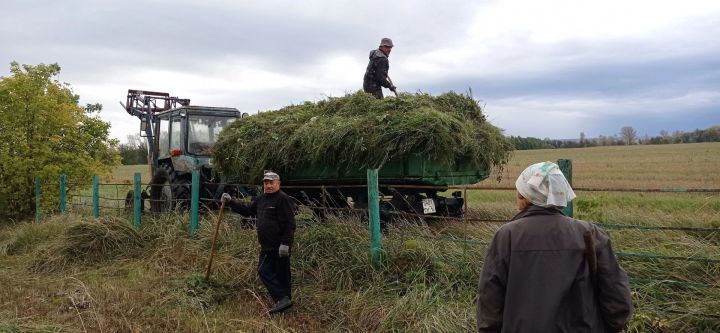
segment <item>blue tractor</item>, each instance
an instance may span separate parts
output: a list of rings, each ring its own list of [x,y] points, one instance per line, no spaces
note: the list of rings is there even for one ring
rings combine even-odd
[[[235,108],[192,106],[189,99],[173,97],[168,93],[128,89],[126,104],[121,103],[127,112],[141,120],[141,136],[146,138],[148,160],[153,175],[148,189],[143,191],[143,199],[150,199],[150,210],[156,213],[189,208],[191,176],[193,170],[199,170],[201,177],[200,197],[205,206],[212,205],[224,190],[212,171],[211,150],[221,131],[235,120],[248,114],[242,114]],[[133,198],[130,192],[127,198]]]

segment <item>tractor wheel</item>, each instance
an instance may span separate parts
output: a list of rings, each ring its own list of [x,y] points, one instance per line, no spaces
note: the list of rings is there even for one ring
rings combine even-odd
[[[178,177],[178,175],[169,164],[161,164],[157,169],[156,174],[167,174],[167,183],[163,187],[161,204],[162,202],[162,212],[175,211],[184,211],[189,210],[190,206],[191,192],[190,193],[191,181],[182,177]]]
[[[191,201],[190,203],[191,196],[191,192],[190,190],[191,186],[191,182],[185,179],[180,179],[177,183],[173,183],[172,187],[172,191],[174,207],[175,211],[186,211],[190,209]]]
[[[172,192],[170,179],[171,177],[167,169],[162,166],[156,170],[150,183],[150,198],[151,212],[156,213],[160,213],[170,211],[172,208]]]

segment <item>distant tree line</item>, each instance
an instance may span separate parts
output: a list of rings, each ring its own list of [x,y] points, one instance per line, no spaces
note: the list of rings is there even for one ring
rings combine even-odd
[[[634,127],[626,126],[620,129],[620,133],[609,136],[601,135],[596,138],[586,138],[585,134],[581,132],[578,139],[558,139],[511,136],[509,138],[517,150],[522,150],[541,149],[564,148],[574,148],[606,146],[646,144],[668,144],[687,143],[710,142],[720,142],[720,126],[715,126],[705,129],[697,129],[690,132],[676,131],[671,134],[665,130],[661,130],[659,135],[654,137],[646,136],[639,138]]]

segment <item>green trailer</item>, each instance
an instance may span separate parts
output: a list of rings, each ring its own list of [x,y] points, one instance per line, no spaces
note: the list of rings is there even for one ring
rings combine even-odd
[[[379,168],[378,179],[382,199],[381,206],[384,213],[400,212],[426,215],[449,216],[462,216],[464,201],[461,191],[454,191],[448,198],[442,195],[451,186],[473,185],[489,177],[489,168],[481,169],[474,168],[469,162],[457,161],[451,166],[438,163],[418,155],[410,155],[402,159],[390,161]],[[315,208],[316,213],[321,214],[328,208],[355,208],[364,209],[368,205],[366,169],[358,169],[342,170],[328,166],[312,165],[282,172],[283,190],[302,204]]]

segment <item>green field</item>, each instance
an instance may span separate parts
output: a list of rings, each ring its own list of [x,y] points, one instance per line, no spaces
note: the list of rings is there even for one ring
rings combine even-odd
[[[215,214],[203,216],[198,237],[187,237],[188,216],[143,217],[144,228],[136,232],[126,226],[130,219],[118,210],[103,209],[101,223],[91,223],[87,210],[77,209],[75,214],[48,217],[40,224],[19,224],[0,228],[0,331],[79,332],[237,331],[252,332],[378,331],[463,332],[475,330],[473,299],[487,242],[500,223],[446,221],[421,223],[401,222],[390,226],[383,238],[383,266],[373,269],[369,262],[369,235],[361,220],[351,217],[338,218],[322,224],[304,220],[297,233],[293,262],[296,306],[290,312],[274,317],[266,316],[268,298],[255,273],[257,246],[253,229],[248,228],[234,214],[227,214],[211,284],[200,279],[207,263]],[[720,193],[579,192],[575,204],[577,216],[604,225],[631,279],[636,310],[630,332],[720,332],[720,233],[709,230],[639,229],[628,226],[720,228]],[[574,164],[574,186],[588,188],[720,188],[720,143],[524,151],[515,152],[501,183],[486,179],[480,187],[511,187],[517,174],[526,166],[537,161],[571,158]],[[498,190],[468,190],[469,217],[504,220],[515,214],[514,192]],[[103,182],[128,183],[135,171],[148,173],[147,166],[123,166]],[[117,190],[104,185],[103,196],[110,198]]]

